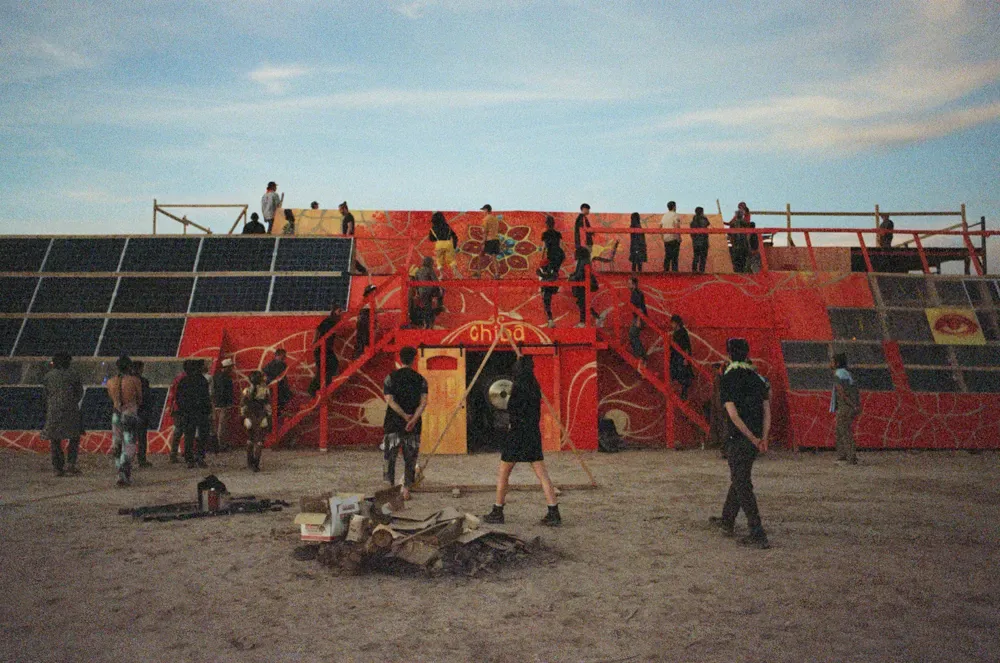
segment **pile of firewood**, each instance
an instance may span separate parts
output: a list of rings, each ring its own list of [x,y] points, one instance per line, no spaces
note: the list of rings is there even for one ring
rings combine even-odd
[[[417,572],[433,575],[448,574],[474,576],[526,560],[532,556],[548,561],[552,559],[551,553],[544,549],[538,537],[528,541],[513,535],[481,527],[478,518],[449,507],[433,513],[394,513],[376,525],[372,519],[353,528],[350,536],[298,550],[295,555],[299,559],[316,559],[337,575],[356,575],[374,571],[401,574]]]

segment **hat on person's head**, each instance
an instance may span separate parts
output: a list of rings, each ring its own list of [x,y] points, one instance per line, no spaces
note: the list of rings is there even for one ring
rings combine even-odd
[[[223,367],[227,367],[232,366],[234,362],[231,358],[226,358],[221,361],[221,366]]]
[[[269,189],[275,189],[278,187],[277,186],[276,182],[272,181],[269,181],[267,187]]]
[[[492,212],[492,208],[490,204],[486,204],[479,209],[482,211]]]

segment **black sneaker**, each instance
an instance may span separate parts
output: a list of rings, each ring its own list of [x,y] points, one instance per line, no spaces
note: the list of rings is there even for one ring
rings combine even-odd
[[[558,508],[552,509],[550,508],[545,516],[540,522],[541,525],[552,527],[556,527],[561,525],[561,517]]]
[[[75,476],[81,474],[81,472],[75,465],[71,465],[66,468],[66,474]]]
[[[495,505],[492,510],[493,511],[481,517],[483,522],[489,524],[504,524],[505,520],[503,508]]]
[[[719,528],[724,536],[730,537],[734,536],[734,525],[726,523],[721,517],[714,516],[709,518],[709,523]]]
[[[63,469],[54,469],[54,476],[59,477],[64,477],[66,473]]]
[[[140,468],[149,468],[153,466],[153,464],[147,460],[143,460],[138,462],[138,464]]]
[[[739,542],[744,545],[763,550],[771,548],[766,535],[762,534],[756,535],[752,534],[741,538]]]

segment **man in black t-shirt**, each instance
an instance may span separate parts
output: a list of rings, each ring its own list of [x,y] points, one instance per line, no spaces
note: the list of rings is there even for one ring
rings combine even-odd
[[[349,210],[347,201],[344,201],[337,207],[342,216],[342,235],[349,236],[354,236],[356,224],[354,216]],[[368,274],[368,270],[357,257],[357,245],[355,245],[355,252],[356,256],[354,262],[354,274],[363,276]]]
[[[741,543],[764,549],[769,547],[769,542],[762,526],[751,478],[752,467],[759,450],[766,448],[770,425],[770,389],[767,382],[748,361],[749,345],[744,338],[732,338],[727,341],[727,350],[732,362],[725,368],[721,381],[721,400],[732,424],[726,446],[731,478],[731,483],[721,516],[709,519],[722,529],[725,534],[731,536],[734,530],[734,523],[740,509],[745,513],[750,531],[749,535],[741,539]]]
[[[386,403],[383,444],[384,456],[384,479],[391,485],[395,485],[395,469],[398,452],[402,451],[404,462],[404,482],[402,493],[403,499],[410,499],[409,488],[415,483],[417,459],[419,453],[422,416],[427,404],[428,383],[425,378],[411,368],[417,353],[415,348],[407,346],[400,350],[399,357],[403,367],[389,374],[386,378],[383,386]]]

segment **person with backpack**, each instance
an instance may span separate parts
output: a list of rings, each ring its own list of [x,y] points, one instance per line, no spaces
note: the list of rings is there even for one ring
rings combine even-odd
[[[857,464],[856,449],[855,441],[852,430],[854,422],[860,411],[860,393],[848,368],[846,353],[839,353],[834,355],[831,367],[834,371],[834,384],[831,393],[831,400],[830,411],[835,414],[835,427],[837,462],[845,462],[853,465]]]

